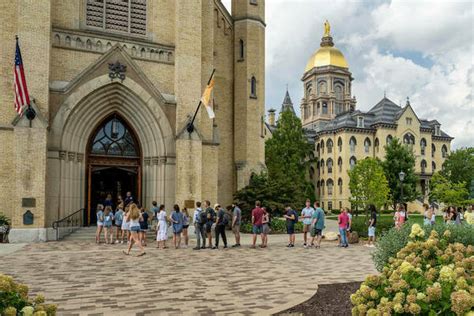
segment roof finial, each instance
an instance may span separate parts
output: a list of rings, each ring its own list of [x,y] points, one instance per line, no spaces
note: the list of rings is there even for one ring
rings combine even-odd
[[[407,95],[407,99],[406,104],[407,106],[410,105],[409,97]]]
[[[288,83],[286,83],[286,90],[288,93]]]

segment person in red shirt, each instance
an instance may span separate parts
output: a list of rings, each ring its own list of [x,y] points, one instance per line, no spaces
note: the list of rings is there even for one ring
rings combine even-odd
[[[341,245],[338,246],[347,248],[348,246],[347,235],[347,229],[349,221],[348,210],[347,208],[343,208],[343,211],[340,213],[338,217],[339,231],[341,237],[340,244]]]
[[[255,205],[256,205],[254,209],[252,211],[252,222],[253,242],[251,248],[256,248],[257,233],[258,234],[260,234],[262,243],[263,246],[263,237],[262,233],[263,225],[263,218],[264,212],[262,208],[261,207],[261,203],[260,201],[256,201]]]

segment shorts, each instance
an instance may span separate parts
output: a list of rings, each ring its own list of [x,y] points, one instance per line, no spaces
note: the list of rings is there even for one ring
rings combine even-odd
[[[269,224],[268,223],[264,223],[266,224],[263,224],[262,229],[262,233],[265,234],[269,234],[270,230]]]
[[[116,222],[115,225],[117,227],[121,227],[122,226],[122,222]]]
[[[104,226],[105,228],[109,228],[113,225],[110,223],[104,223],[103,227]]]
[[[104,223],[103,222],[99,222],[98,220],[97,225],[98,226],[104,226]]]
[[[131,228],[130,226],[130,231],[135,232],[139,232],[140,231],[140,227],[138,226],[132,226]]]
[[[206,227],[206,231],[207,233],[211,233],[213,224],[213,222],[207,222],[205,226]]]
[[[233,226],[232,229],[233,233],[235,234],[240,232],[240,225],[237,225],[237,224]]]
[[[183,229],[188,229],[189,225],[183,225]]]
[[[292,225],[287,225],[287,234],[290,234],[291,235],[295,233],[295,227],[292,223]]]
[[[322,236],[322,229],[318,229],[314,228],[311,231],[311,236],[314,237],[318,236]]]
[[[253,234],[261,234],[262,232],[263,225],[253,225],[252,230]]]
[[[375,229],[376,231],[375,227],[372,226],[368,228],[368,237],[375,237]]]
[[[311,230],[311,224],[304,224],[303,222],[303,232],[310,232]]]
[[[144,229],[140,228],[140,232],[147,232],[148,230],[148,228],[142,228]]]

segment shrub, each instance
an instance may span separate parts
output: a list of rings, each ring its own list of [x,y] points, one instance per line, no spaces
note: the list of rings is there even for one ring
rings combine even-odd
[[[357,216],[353,216],[352,221],[352,231],[357,231],[360,237],[368,237],[368,222],[369,218],[365,215],[361,215]],[[376,224],[376,234],[380,235],[392,228],[394,224],[392,217],[386,217],[378,216]]]
[[[277,218],[272,218],[270,228],[271,226],[270,234],[285,234],[286,232],[286,221],[285,219]],[[242,223],[240,231],[243,233],[252,233],[252,224],[247,222],[247,223]],[[298,222],[295,226],[295,233],[299,233],[303,231],[303,226],[302,222]]]
[[[394,257],[401,249],[407,245],[411,231],[411,225],[405,225],[400,229],[393,228],[386,231],[377,241],[377,247],[372,255],[374,263],[378,271],[382,271],[383,267],[389,262],[389,258]],[[446,238],[449,243],[460,243],[466,246],[470,245],[474,245],[474,227],[466,225],[453,225],[447,226],[444,224],[440,223],[433,226],[425,226],[424,229],[426,233],[424,238],[428,237],[432,230],[436,231],[439,235],[443,235],[445,231],[449,229],[450,233],[450,236]]]
[[[460,243],[450,243],[452,236],[450,229],[445,230],[441,236],[434,228],[429,235],[418,224],[414,224],[409,232],[409,241],[383,269],[381,275],[369,275],[359,289],[351,297],[353,315],[449,315],[466,315],[474,306],[474,245],[466,246]],[[405,233],[407,228],[402,228]]]
[[[0,226],[4,225],[9,226],[11,222],[9,218],[5,215],[1,213],[0,214]]]
[[[56,305],[50,304],[44,304],[44,297],[41,295],[37,295],[34,299],[28,298],[28,288],[26,285],[15,282],[12,277],[0,274],[0,315],[15,315],[19,314],[27,316],[39,311],[45,311],[46,315],[50,316],[56,314]]]

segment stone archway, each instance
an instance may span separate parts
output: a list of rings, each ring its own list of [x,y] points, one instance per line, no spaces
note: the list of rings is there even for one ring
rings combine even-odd
[[[64,101],[52,123],[49,138],[48,163],[48,191],[47,204],[51,220],[57,219],[86,206],[86,160],[87,146],[90,136],[101,121],[112,113],[116,113],[127,120],[135,128],[139,144],[142,151],[142,175],[141,184],[143,205],[149,205],[153,199],[163,203],[171,204],[174,200],[175,190],[174,176],[175,172],[175,136],[170,124],[160,104],[144,89],[140,85],[128,78],[122,83],[111,83],[107,76],[100,76],[81,86]]]

